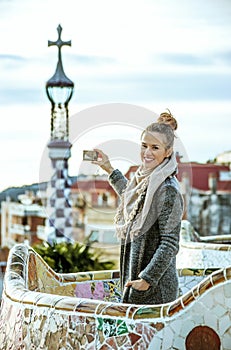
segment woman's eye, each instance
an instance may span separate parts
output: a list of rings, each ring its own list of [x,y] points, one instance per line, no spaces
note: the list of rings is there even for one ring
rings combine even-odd
[[[159,146],[155,145],[151,146],[148,146],[153,150],[159,150]],[[149,147],[145,144],[141,144],[141,148],[145,148],[145,149]]]

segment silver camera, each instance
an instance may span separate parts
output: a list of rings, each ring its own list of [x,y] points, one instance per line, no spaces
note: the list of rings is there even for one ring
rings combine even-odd
[[[83,153],[83,160],[86,161],[96,161],[98,158],[98,153],[97,151],[89,150],[84,150]]]

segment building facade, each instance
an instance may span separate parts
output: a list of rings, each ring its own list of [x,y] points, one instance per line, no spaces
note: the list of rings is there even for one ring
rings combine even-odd
[[[44,233],[45,227],[46,213],[44,207],[36,203],[30,202],[25,203],[19,202],[3,201],[1,204],[1,246],[10,248],[16,243],[20,243],[24,242],[33,245],[43,240]]]

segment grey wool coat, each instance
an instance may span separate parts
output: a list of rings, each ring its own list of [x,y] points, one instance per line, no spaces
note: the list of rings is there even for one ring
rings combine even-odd
[[[125,239],[121,239],[120,266],[120,271],[121,287],[123,291],[123,296],[122,300],[124,303],[141,304],[160,304],[169,302],[175,300],[178,296],[178,277],[176,267],[176,255],[179,249],[179,238],[183,208],[183,201],[180,193],[177,179],[173,176],[166,179],[160,186],[154,195],[152,203],[146,219],[142,227],[141,233],[132,241],[130,240],[129,233],[132,223],[128,228]],[[114,188],[118,195],[121,195],[127,184],[127,180],[120,171],[116,169],[110,174],[109,179],[110,184]],[[142,278],[150,284],[148,291],[139,291],[132,287],[125,287],[127,280],[136,280]]]

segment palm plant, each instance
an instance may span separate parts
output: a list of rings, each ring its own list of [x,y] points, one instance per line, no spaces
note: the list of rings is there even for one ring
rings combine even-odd
[[[46,261],[51,268],[55,271],[59,273],[71,273],[87,271],[108,270],[112,269],[115,264],[113,261],[103,261],[103,254],[101,250],[92,247],[92,243],[88,240],[83,243],[77,242],[73,243],[67,242],[63,242],[59,243],[55,242],[51,245],[50,243],[46,242],[40,243],[33,246],[34,250]]]

